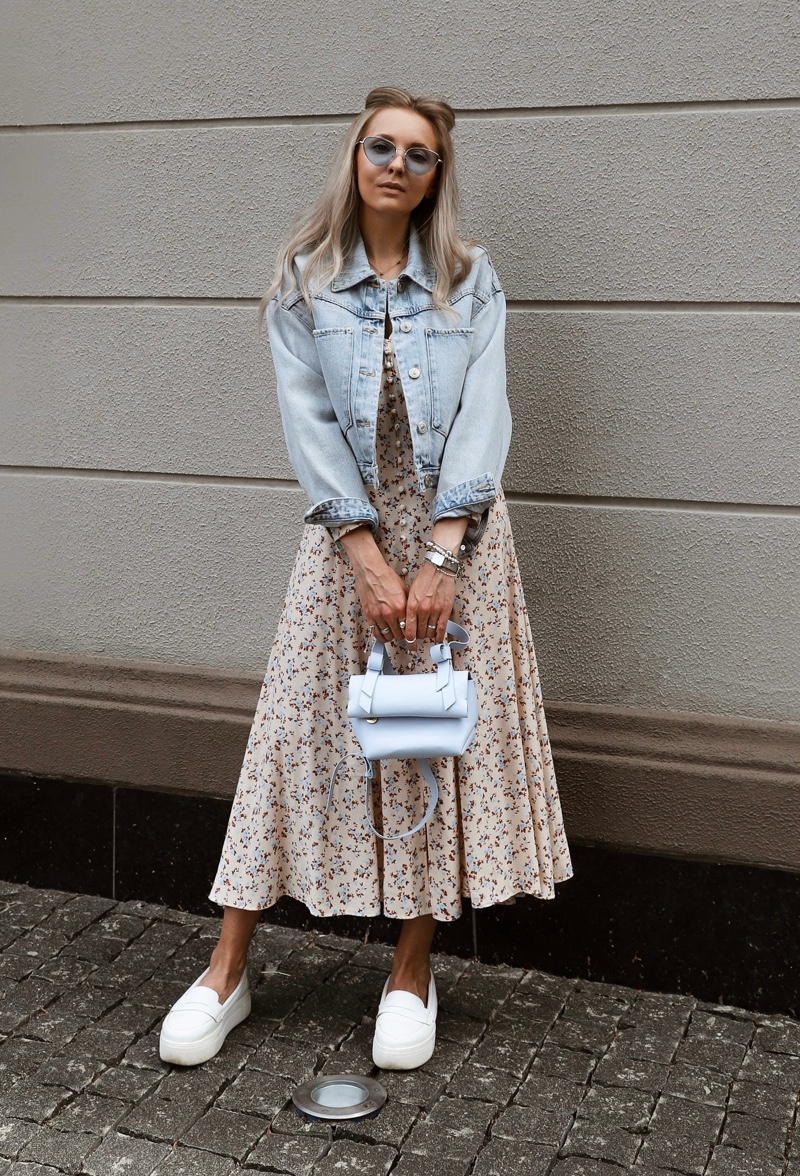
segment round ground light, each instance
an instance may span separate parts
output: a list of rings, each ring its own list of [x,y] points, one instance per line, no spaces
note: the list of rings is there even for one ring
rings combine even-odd
[[[387,1095],[385,1090],[375,1079],[353,1074],[342,1074],[314,1078],[300,1085],[292,1094],[292,1100],[301,1117],[315,1121],[339,1121],[360,1119],[372,1117],[380,1113],[386,1101]]]

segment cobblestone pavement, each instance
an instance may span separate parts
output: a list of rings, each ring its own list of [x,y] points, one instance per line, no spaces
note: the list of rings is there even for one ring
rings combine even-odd
[[[293,1087],[315,1073],[372,1072],[370,1052],[374,1010],[391,960],[389,948],[260,924],[251,953],[254,1011],[211,1063],[190,1070],[160,1064],[157,1047],[160,1018],[205,965],[219,922],[166,909],[0,883],[0,1174],[51,1176],[56,1172],[106,1176],[223,1176],[243,1170],[314,1176],[648,1176],[675,1173],[715,1176],[800,1176],[800,1144],[793,1145],[800,1079],[800,1023],[701,1003],[688,996],[668,996],[438,956],[434,965],[441,1001],[436,1052],[421,1071],[378,1074],[390,1094],[385,1109],[376,1119],[334,1128],[303,1124],[288,1101]]]

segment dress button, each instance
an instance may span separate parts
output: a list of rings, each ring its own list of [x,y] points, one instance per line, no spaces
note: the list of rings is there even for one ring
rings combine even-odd
[[[427,425],[423,420],[418,423],[417,429],[420,434],[424,434],[427,430]]]
[[[408,575],[409,571],[409,566],[406,565],[401,568],[401,575],[404,576]]]
[[[411,379],[416,379],[420,377],[421,373],[420,369],[417,367],[412,367],[409,371],[409,375]]]
[[[401,332],[405,333],[409,333],[412,329],[411,325],[408,321],[403,321],[400,325]]]

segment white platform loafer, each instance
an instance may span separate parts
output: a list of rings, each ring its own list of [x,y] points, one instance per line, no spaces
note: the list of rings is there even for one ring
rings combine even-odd
[[[413,993],[402,990],[396,990],[387,993],[388,979],[384,987],[377,1014],[373,1044],[373,1062],[379,1068],[389,1070],[410,1070],[421,1066],[432,1057],[436,1036],[437,996],[432,972],[429,981],[427,1006]]]
[[[222,1003],[215,991],[201,984],[209,969],[208,968],[174,1004],[163,1021],[160,1037],[160,1056],[162,1061],[186,1066],[197,1065],[210,1059],[218,1053],[230,1031],[247,1017],[251,1010],[251,1000],[246,967],[239,982],[229,997]]]

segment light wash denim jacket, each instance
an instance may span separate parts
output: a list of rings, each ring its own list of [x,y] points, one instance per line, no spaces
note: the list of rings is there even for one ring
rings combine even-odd
[[[383,362],[384,321],[387,309],[392,321],[394,346],[411,428],[414,461],[421,490],[436,486],[431,519],[472,515],[479,520],[465,534],[464,554],[472,552],[485,529],[489,508],[498,491],[511,437],[511,417],[506,392],[504,336],[505,299],[486,251],[476,247],[471,271],[448,298],[453,314],[437,309],[432,301],[435,273],[416,231],[412,230],[407,265],[398,277],[386,283],[374,276],[360,238],[342,273],[328,286],[313,292],[311,310],[297,290],[284,300],[275,295],[266,311],[284,431],[291,464],[312,505],[304,516],[305,522],[333,527],[360,521],[377,531],[379,519],[365,492],[365,485],[379,486],[376,452],[376,426]]]

